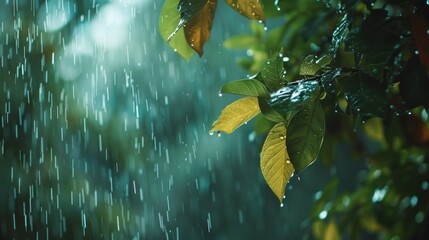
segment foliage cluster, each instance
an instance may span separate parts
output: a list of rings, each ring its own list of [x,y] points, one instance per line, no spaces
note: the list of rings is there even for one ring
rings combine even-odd
[[[429,7],[426,1],[420,0],[395,1],[355,0],[296,1],[252,0],[225,1],[232,6],[240,6],[245,17],[262,20],[251,24],[252,33],[235,36],[225,41],[224,46],[233,49],[246,49],[251,57],[238,60],[238,64],[247,69],[253,76],[247,79],[230,82],[223,86],[220,92],[245,96],[225,108],[213,125],[211,132],[221,131],[229,133],[256,116],[254,131],[258,134],[268,133],[261,154],[261,171],[267,183],[282,203],[286,184],[295,172],[299,173],[315,161],[318,156],[327,167],[334,165],[336,150],[345,143],[352,147],[353,156],[368,161],[368,173],[355,192],[342,192],[336,177],[317,195],[313,215],[313,236],[317,239],[335,239],[345,235],[354,238],[373,236],[389,239],[396,237],[408,239],[427,236],[423,226],[428,222],[429,204],[427,192],[429,187],[427,166],[429,157],[429,130],[428,126],[429,98],[426,92],[429,87]],[[186,49],[191,47],[201,55],[203,45],[208,39],[214,14],[205,14],[215,10],[216,0],[192,0],[167,1],[160,21],[161,31],[165,39],[171,39],[170,43],[186,60],[191,56]],[[280,26],[266,31],[261,24],[266,18],[280,18],[284,21]],[[166,16],[175,13],[174,29],[166,29]],[[195,35],[195,26],[199,27],[200,36]]]

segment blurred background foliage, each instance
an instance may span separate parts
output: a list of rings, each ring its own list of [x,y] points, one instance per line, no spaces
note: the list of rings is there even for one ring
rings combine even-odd
[[[99,1],[63,0],[33,1],[8,0],[0,2],[0,116],[1,120],[0,137],[0,235],[7,239],[37,238],[186,239],[233,239],[237,238],[306,239],[421,239],[427,237],[428,191],[429,186],[427,169],[429,136],[426,87],[427,81],[427,41],[416,40],[427,37],[428,7],[426,1],[263,1],[268,27],[247,20],[220,3],[210,40],[201,59],[195,57],[186,63],[173,53],[158,34],[158,17],[163,3],[149,0]],[[383,77],[392,88],[390,97],[393,107],[385,119],[374,118],[363,123],[340,111],[348,109],[341,101],[332,109],[333,104],[324,104],[328,132],[318,161],[288,184],[283,209],[265,184],[259,169],[259,154],[265,129],[255,129],[249,124],[232,136],[212,137],[207,133],[218,111],[234,97],[218,97],[217,91],[224,83],[257,72],[264,61],[283,49],[288,79],[298,78],[300,64],[308,54],[321,55],[329,51],[332,34],[347,12],[350,17],[347,24],[360,27],[372,9],[384,9],[399,20],[383,19],[372,31],[354,34],[375,47],[370,49],[357,45],[350,39],[341,39],[337,60],[343,66],[361,66],[377,70],[372,74],[376,78]],[[401,56],[382,61],[391,49],[384,46],[395,46],[399,40]],[[377,36],[393,33],[402,33],[389,45]],[[399,91],[410,93],[403,99],[395,99]],[[370,56],[354,56],[357,48]],[[236,57],[243,69],[234,64]],[[241,51],[224,50],[224,46]],[[327,96],[326,103],[334,100]],[[410,28],[418,30],[401,32]]]

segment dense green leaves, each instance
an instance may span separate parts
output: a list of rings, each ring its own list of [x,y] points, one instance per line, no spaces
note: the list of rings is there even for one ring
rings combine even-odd
[[[251,79],[247,80],[239,80],[230,82],[226,84],[221,88],[220,92],[223,93],[237,94],[241,95],[258,97],[269,98],[269,93],[267,89],[264,84],[257,80],[254,80]]]
[[[297,173],[299,173],[315,161],[319,152],[320,148],[322,144],[325,132],[325,119],[323,109],[319,101],[317,101],[306,106],[306,108],[296,114],[289,123],[287,134],[287,139],[286,143],[291,161]]]
[[[282,202],[285,190],[285,187],[290,178],[292,177],[294,172],[294,168],[291,162],[287,151],[286,144],[286,127],[284,123],[278,123],[271,129],[266,139],[262,148],[260,165],[262,173],[266,182],[278,198],[280,202]]]
[[[351,108],[352,112],[357,115],[364,120],[374,116],[385,117],[387,109],[387,97],[386,93],[384,89],[377,81],[377,80],[366,74],[361,72],[358,72],[351,75],[344,83],[344,91],[346,99]]]
[[[297,112],[302,109],[310,103],[315,101],[319,97],[320,91],[319,83],[316,81],[300,81],[291,83],[275,92],[271,94],[271,98],[268,102],[269,105],[284,116],[293,115]]]

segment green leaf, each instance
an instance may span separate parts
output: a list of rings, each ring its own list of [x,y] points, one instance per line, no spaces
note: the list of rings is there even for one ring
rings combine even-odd
[[[316,57],[312,55],[308,55],[304,60],[300,68],[300,75],[314,75],[321,69],[327,65],[332,61],[332,57],[329,55],[325,55],[319,58]]]
[[[208,1],[209,0],[180,0],[179,4],[178,4],[177,8],[181,15],[181,18],[185,25],[190,19],[191,19],[199,13],[201,9],[205,6]]]
[[[236,35],[224,41],[223,45],[225,48],[234,49],[250,49],[254,47],[255,45],[260,44],[259,40],[253,35],[247,34],[242,34],[240,35]]]
[[[337,90],[336,88],[338,84],[337,79],[341,74],[341,69],[339,68],[337,68],[324,74],[323,75],[321,78],[321,83],[324,89],[328,94],[332,96],[336,96],[337,92]]]
[[[166,0],[161,10],[159,24],[159,30],[162,37],[164,41],[169,42],[170,47],[176,51],[183,58],[188,61],[192,56],[194,52],[192,48],[188,44],[184,34],[184,30],[182,28],[178,29],[174,37],[169,40],[169,36],[175,31],[176,27],[179,23],[180,19],[180,14],[177,10],[177,5],[178,7],[179,0]]]
[[[361,72],[353,73],[348,79],[345,79],[344,84],[344,91],[346,99],[353,113],[358,115],[362,120],[366,120],[374,116],[385,117],[387,109],[387,97],[386,93],[384,89],[377,81],[377,80],[366,74]]]
[[[272,91],[275,91],[285,84],[286,82],[285,78],[286,72],[283,65],[283,59],[279,57],[276,58],[267,60],[262,66],[261,71],[261,75],[268,88]]]
[[[236,80],[238,81],[233,81],[228,83],[224,85],[220,91],[222,93],[226,93],[242,95],[249,96],[268,98],[270,97],[269,93],[264,84],[257,80]]]
[[[349,19],[347,14],[346,13],[334,31],[332,35],[332,39],[331,46],[329,50],[331,55],[335,56],[339,47],[346,37],[346,34],[350,26],[351,21]]]
[[[226,3],[237,12],[242,15],[248,18],[249,19],[253,19],[265,22],[265,18],[263,9],[260,1],[258,0],[225,0]]]
[[[313,102],[318,98],[320,93],[320,89],[319,85],[317,81],[298,81],[289,84],[286,86],[271,94],[268,104],[283,116],[292,116],[299,111],[305,107],[308,103]]]
[[[247,97],[238,100],[225,107],[222,111],[219,117],[213,124],[210,133],[217,131],[222,131],[229,134],[236,130],[239,127],[251,119],[260,112],[258,101],[257,97]]]
[[[188,21],[184,27],[185,31],[185,36],[189,45],[196,51],[197,51],[201,57],[203,54],[203,46],[208,40],[210,36],[212,25],[217,4],[217,0],[207,0],[206,3],[193,18]]]
[[[297,113],[291,120],[288,126],[287,135],[287,142],[286,142],[290,158],[295,170],[299,173],[315,161],[322,145],[325,131],[325,119],[323,109],[319,101],[318,100],[311,104],[308,104],[306,108]]]
[[[265,141],[262,149],[261,158],[260,164],[262,173],[266,182],[278,198],[281,204],[283,198],[286,184],[293,175],[294,171],[294,167],[291,163],[286,147],[286,128],[285,123],[278,123],[271,129]]]
[[[259,114],[255,117],[254,124],[254,132],[258,135],[266,134],[276,123],[267,119],[263,114]]]
[[[270,106],[268,104],[265,99],[261,98],[258,98],[258,102],[260,110],[264,117],[265,117],[269,120],[275,122],[283,122],[287,120],[285,119],[289,119],[290,116],[286,116],[284,117]]]

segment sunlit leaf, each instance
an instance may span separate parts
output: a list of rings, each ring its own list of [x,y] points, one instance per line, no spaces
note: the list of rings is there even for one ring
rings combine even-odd
[[[208,0],[206,3],[195,16],[188,21],[184,27],[185,31],[185,36],[190,46],[202,56],[203,52],[203,46],[209,39],[213,21],[214,16],[217,4],[217,0]]]
[[[269,93],[264,84],[257,80],[236,80],[238,81],[233,81],[228,83],[224,85],[220,91],[222,93],[238,94],[241,95],[258,97],[269,98]]]
[[[291,83],[275,92],[271,94],[268,104],[283,116],[293,115],[297,112],[305,107],[309,102],[313,102],[319,97],[320,91],[320,87],[317,81],[300,81]]]
[[[288,126],[287,139],[287,146],[289,155],[292,163],[295,169],[298,173],[313,163],[317,157],[324,138],[325,130],[325,119],[323,109],[319,100],[312,104],[308,104],[306,108],[298,112],[291,120]]]
[[[254,19],[259,20],[263,22],[265,22],[265,18],[262,6],[260,1],[258,0],[225,0],[226,3],[230,6],[237,12],[246,17],[249,19]]]
[[[284,123],[278,123],[271,129],[265,141],[262,149],[260,166],[261,164],[261,170],[265,180],[269,186],[278,198],[280,202],[282,202],[285,190],[285,187],[290,178],[292,177],[294,172],[294,168],[290,161],[286,146],[286,127]]]
[[[349,78],[344,81],[344,92],[348,103],[353,113],[357,114],[364,120],[375,116],[384,117],[386,113],[387,109],[387,96],[384,89],[377,81],[377,80],[366,74],[360,72],[352,74]]]
[[[178,29],[175,35],[169,41],[169,37],[175,30],[177,25],[178,25],[181,18],[180,14],[177,9],[178,4],[180,0],[166,0],[161,10],[159,22],[159,30],[162,37],[164,41],[169,42],[170,47],[176,51],[182,57],[186,60],[189,60],[192,56],[194,52],[192,48],[189,46],[185,37],[183,28]]]
[[[209,132],[222,131],[226,133],[231,133],[243,124],[251,119],[260,112],[258,101],[257,97],[247,97],[238,100],[225,107],[222,111],[218,119],[213,123],[212,128]]]
[[[283,65],[283,61],[282,58],[278,57],[276,58],[267,60],[262,66],[261,71],[261,75],[268,88],[272,91],[275,91],[285,84],[286,82],[285,78],[286,72]]]
[[[269,105],[268,104],[265,99],[259,98],[258,97],[258,101],[261,112],[265,118],[266,117],[269,120],[275,122],[283,122],[290,118],[290,115],[287,115],[283,116]]]
[[[319,58],[316,57],[312,55],[308,55],[304,60],[300,68],[300,75],[314,75],[321,69],[327,65],[332,61],[332,57],[329,55],[325,55]]]

